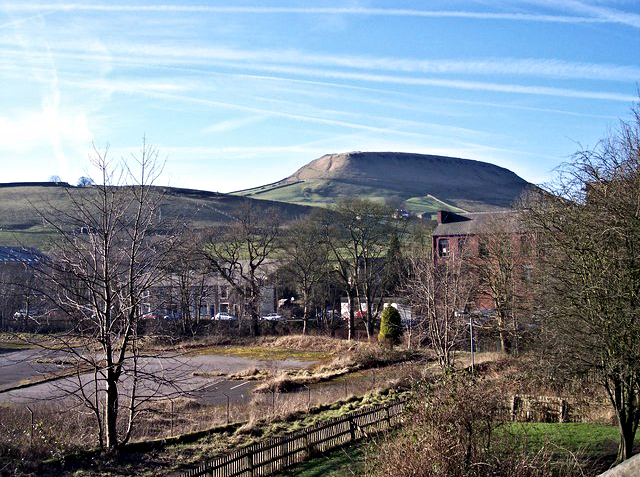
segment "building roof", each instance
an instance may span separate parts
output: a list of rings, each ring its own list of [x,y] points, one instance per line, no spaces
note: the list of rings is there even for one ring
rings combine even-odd
[[[2,246],[0,249],[0,264],[17,263],[24,263],[29,264],[41,262],[45,259],[45,255],[35,248],[19,247],[12,247]]]
[[[488,229],[496,224],[504,225],[507,221],[512,220],[511,228],[513,232],[517,232],[519,228],[517,221],[518,212],[511,210],[506,211],[497,211],[487,212],[465,213],[461,214],[457,213],[443,211],[438,213],[438,223],[432,234],[434,236],[473,235],[485,233]]]

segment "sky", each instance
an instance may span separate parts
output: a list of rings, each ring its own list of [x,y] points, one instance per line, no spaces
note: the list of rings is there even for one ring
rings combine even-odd
[[[101,151],[108,145],[110,158],[129,158],[139,152],[143,138],[158,149],[165,166],[159,184],[227,192],[278,181],[323,154],[353,151],[399,151],[452,156],[485,161],[507,168],[533,183],[550,181],[554,170],[580,148],[591,148],[629,115],[640,89],[640,1],[634,0],[393,0],[170,1],[30,2],[0,0],[0,182],[45,181],[55,174],[74,185],[80,175],[92,175],[88,159],[94,146]]]

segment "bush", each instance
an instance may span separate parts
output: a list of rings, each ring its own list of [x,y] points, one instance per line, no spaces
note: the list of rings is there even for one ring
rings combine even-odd
[[[498,428],[509,419],[501,390],[486,384],[465,374],[445,376],[440,382],[416,390],[420,397],[411,404],[405,418],[405,424],[399,432],[390,435],[379,445],[374,447],[366,459],[366,475],[374,477],[397,475],[428,477],[512,477],[541,477],[583,475],[573,462],[560,462],[545,448],[539,451],[528,449],[523,435],[512,435]]]
[[[396,345],[400,343],[403,332],[401,316],[398,310],[391,306],[387,306],[383,311],[381,317],[380,330],[378,338],[380,342],[392,345]]]

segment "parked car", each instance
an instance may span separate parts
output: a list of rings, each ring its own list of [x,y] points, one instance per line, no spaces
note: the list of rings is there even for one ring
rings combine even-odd
[[[286,320],[286,317],[282,316],[277,313],[270,313],[266,315],[261,317],[261,320],[272,321],[279,321]]]
[[[13,314],[13,318],[16,319],[25,318],[29,315],[28,314],[26,309],[20,309],[22,310],[17,311]]]
[[[239,318],[238,317],[234,315],[227,312],[219,312],[214,316],[214,320],[236,320]]]
[[[148,312],[150,313],[145,313],[143,316],[144,319],[162,319],[163,317],[164,316],[159,313],[153,312]]]

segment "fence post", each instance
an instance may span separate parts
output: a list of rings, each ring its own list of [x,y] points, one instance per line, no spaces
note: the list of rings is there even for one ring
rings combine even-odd
[[[519,406],[520,402],[520,398],[518,396],[514,395],[512,398],[511,407],[511,419],[512,421],[516,421],[517,413]]]
[[[311,458],[312,456],[312,447],[310,443],[309,434],[310,433],[306,432],[304,434],[304,441],[307,454],[307,458]]]
[[[250,446],[247,451],[248,467],[249,473],[250,471],[250,476],[253,477],[254,475],[253,455],[253,450]]]
[[[390,410],[388,405],[386,406],[385,407],[386,414],[386,418],[388,425],[389,430],[391,427]]]
[[[568,418],[568,404],[566,400],[562,398],[561,403],[561,410],[559,418],[559,422],[562,423],[567,422]]]
[[[230,399],[229,395],[223,392],[222,393],[226,398],[226,423],[229,424],[230,422]]]
[[[26,407],[30,413],[31,426],[30,429],[30,446],[33,447],[33,443],[34,423],[34,413],[32,409],[28,406],[26,406]]]
[[[355,441],[356,439],[356,426],[352,416],[349,416],[348,420],[350,429],[350,435],[351,441]]]

